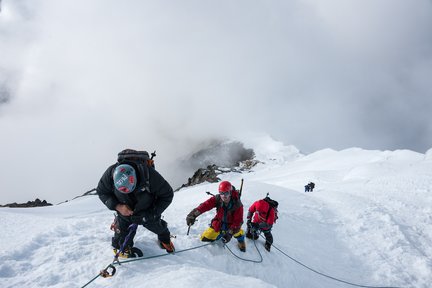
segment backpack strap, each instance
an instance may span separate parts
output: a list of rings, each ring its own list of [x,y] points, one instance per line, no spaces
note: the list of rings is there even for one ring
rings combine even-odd
[[[273,207],[269,204],[269,208],[266,215],[266,222],[268,220],[269,216],[269,214],[270,212]]]
[[[269,207],[266,215],[266,221],[268,220],[270,211],[272,210],[270,209],[276,209],[276,207],[278,207],[273,205],[278,205],[277,201],[271,199],[268,195],[268,192],[267,195],[263,200],[268,203]],[[276,210],[275,211],[275,220],[277,219]]]
[[[216,203],[215,206],[217,211],[219,211],[219,210],[222,206],[223,204],[221,198],[219,194],[215,195],[214,195]]]
[[[144,192],[146,191],[151,194],[149,178],[150,178],[149,173],[149,168],[147,165],[140,163],[136,165],[138,166],[138,168],[144,177],[144,184],[142,188],[140,190]],[[141,173],[140,174],[141,176]]]

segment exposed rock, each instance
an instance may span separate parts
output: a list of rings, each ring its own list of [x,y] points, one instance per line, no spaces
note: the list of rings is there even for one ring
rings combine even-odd
[[[176,188],[176,192],[182,188],[188,187],[205,182],[214,183],[218,182],[221,180],[218,176],[225,173],[234,172],[240,173],[249,171],[257,164],[261,162],[257,160],[246,160],[241,162],[240,162],[238,166],[230,168],[228,167],[219,167],[215,164],[206,166],[208,168],[200,168],[194,173],[192,177],[188,178],[188,182],[177,189]]]
[[[0,207],[21,208],[38,207],[48,206],[52,206],[54,204],[49,203],[45,200],[41,201],[40,199],[36,198],[35,201],[29,201],[26,203],[16,203],[16,202],[4,205],[0,205]]]
[[[176,190],[178,190],[182,188],[191,186],[208,181],[206,182],[214,183],[220,181],[220,178],[217,177],[217,166],[215,165],[210,165],[206,167],[208,168],[200,168],[194,173],[192,177],[188,178],[188,182]]]
[[[239,163],[239,169],[242,171],[247,171],[251,170],[254,166],[261,162],[257,160],[252,159],[250,160],[246,160]]]

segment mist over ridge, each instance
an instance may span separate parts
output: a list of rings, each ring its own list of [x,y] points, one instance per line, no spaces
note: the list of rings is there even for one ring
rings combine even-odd
[[[191,174],[184,160],[212,139],[237,139],[250,132],[267,134],[285,145],[291,145],[306,155],[325,149],[342,150],[357,147],[368,150],[388,150],[407,149],[424,154],[432,146],[432,125],[429,115],[432,110],[432,85],[429,79],[432,74],[432,9],[430,1],[420,0],[414,5],[403,0],[367,1],[293,1],[251,2],[246,0],[209,2],[195,1],[130,1],[126,3],[98,0],[92,1],[2,0],[0,17],[0,157],[5,165],[0,168],[0,181],[5,187],[1,202],[25,201],[39,197],[55,203],[75,196],[94,187],[107,166],[114,163],[118,152],[126,148],[157,150],[157,167],[175,187]],[[254,150],[258,159],[266,145],[273,145],[270,141]]]

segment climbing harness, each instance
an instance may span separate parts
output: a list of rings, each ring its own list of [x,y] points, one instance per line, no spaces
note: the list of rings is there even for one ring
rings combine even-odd
[[[277,250],[290,259],[301,266],[315,273],[338,282],[344,283],[352,286],[368,288],[401,288],[403,287],[391,286],[374,286],[357,284],[334,277],[318,271],[304,264],[290,256],[279,248],[273,244],[272,243],[273,248]],[[265,237],[261,235],[260,236],[264,239],[266,238]]]

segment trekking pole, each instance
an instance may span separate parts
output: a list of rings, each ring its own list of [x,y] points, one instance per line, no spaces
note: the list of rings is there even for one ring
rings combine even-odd
[[[244,179],[242,177],[241,182],[239,193],[239,199],[241,197],[242,193],[242,191]]]
[[[215,195],[208,191],[206,191],[206,194],[210,195],[215,196]]]
[[[187,236],[189,235],[190,229],[192,225],[188,225]]]

